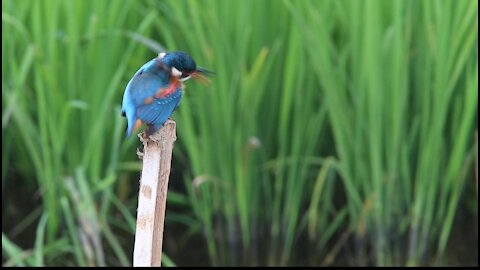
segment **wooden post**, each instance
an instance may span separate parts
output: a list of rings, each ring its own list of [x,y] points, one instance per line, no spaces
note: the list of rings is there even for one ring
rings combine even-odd
[[[176,123],[169,119],[161,129],[149,137],[146,137],[144,132],[139,136],[144,145],[142,174],[141,176],[139,193],[137,215],[136,230],[134,247],[133,262],[133,267],[152,266],[161,266],[162,245],[167,194],[173,146],[176,139]]]

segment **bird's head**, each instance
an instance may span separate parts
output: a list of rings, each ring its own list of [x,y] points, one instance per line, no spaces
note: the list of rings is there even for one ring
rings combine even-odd
[[[177,51],[172,52],[163,52],[158,55],[158,57],[163,64],[169,68],[171,75],[175,77],[180,81],[185,81],[191,78],[196,79],[200,81],[207,82],[208,80],[206,76],[209,76],[214,74],[213,72],[201,67],[197,67],[195,62],[188,53]]]

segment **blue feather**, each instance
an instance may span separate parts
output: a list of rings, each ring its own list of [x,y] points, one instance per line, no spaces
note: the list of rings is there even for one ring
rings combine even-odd
[[[192,78],[203,79],[202,75],[209,75],[214,74],[202,67],[197,67],[195,62],[187,53],[177,51],[168,53],[161,53],[155,58],[143,65],[134,75],[127,85],[123,98],[122,105],[122,114],[127,117],[127,137],[144,122],[149,128],[147,135],[151,134],[158,130],[166,121],[175,110],[179,104],[183,94],[183,84],[179,82]]]
[[[154,97],[161,89],[169,88],[171,77],[169,70],[159,68],[163,64],[159,62],[158,58],[154,58],[142,66],[128,83],[123,97],[122,106],[122,113],[127,117],[127,136],[131,135],[134,127],[137,120],[141,120],[145,123],[153,128],[153,132],[162,126],[178,105],[182,96],[182,90],[180,85],[172,94],[159,98]],[[152,101],[145,105],[147,99]]]
[[[150,126],[148,133],[152,134],[158,130],[166,121],[174,111],[177,107],[182,97],[183,92],[181,88],[179,87],[171,94],[163,98],[159,98],[154,100],[151,104],[145,104],[137,108],[136,116],[141,119]]]

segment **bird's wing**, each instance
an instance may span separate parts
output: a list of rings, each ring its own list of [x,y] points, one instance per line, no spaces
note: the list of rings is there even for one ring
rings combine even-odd
[[[135,117],[150,125],[162,125],[174,111],[180,100],[182,95],[181,85],[177,83],[171,83],[169,74],[145,72],[141,74],[141,72],[135,75],[128,87],[130,88],[130,96],[135,109]]]
[[[162,71],[152,72],[151,67],[155,64],[154,59],[141,67],[132,78],[127,85],[124,95],[122,105],[122,114],[126,116],[128,121],[127,135],[130,135],[135,128],[138,119],[151,124],[146,121],[152,119],[152,117],[147,115],[145,120],[143,118],[149,106],[143,107],[145,105],[150,105],[154,106],[153,103],[157,98],[167,98],[166,92],[175,90],[176,86],[171,84],[171,76],[167,71],[163,72]],[[138,114],[137,111],[141,108],[142,113]]]
[[[182,90],[179,86],[173,93],[162,98],[156,98],[149,104],[144,104],[138,107],[136,112],[136,116],[144,122],[149,125],[154,127],[154,131],[161,127],[174,111],[178,105],[181,99],[182,95]]]
[[[131,81],[127,87],[129,92],[129,96],[134,106],[137,107],[147,104],[151,103],[153,97],[154,98],[167,89],[170,84],[170,76],[166,74],[156,74],[149,72],[139,73],[134,76]]]

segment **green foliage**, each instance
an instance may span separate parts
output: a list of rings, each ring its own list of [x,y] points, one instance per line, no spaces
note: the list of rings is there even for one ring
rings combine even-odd
[[[167,221],[187,229],[177,242],[186,249],[193,236],[203,236],[210,265],[313,265],[348,264],[336,256],[344,250],[355,250],[349,261],[356,265],[448,265],[446,250],[460,202],[479,146],[474,136],[478,111],[478,1],[429,0],[307,1],[248,0],[114,1],[2,1],[2,191],[6,201],[2,206],[2,218],[19,221],[15,228],[2,231],[3,264],[21,266],[61,265],[66,266],[113,265],[130,266],[135,226],[137,182],[141,164],[135,156],[138,138],[125,139],[125,119],[120,116],[120,104],[125,85],[136,70],[163,49],[188,51],[199,65],[217,72],[207,86],[188,80],[184,99],[173,116],[178,125],[171,179],[183,179],[182,190],[169,190]],[[34,199],[40,195],[41,201],[29,203],[37,207],[28,211],[15,206],[15,193]],[[15,240],[33,230],[35,236],[27,249]],[[164,265],[176,265],[166,255]],[[15,189],[10,197],[5,188]]]
[[[47,244],[51,244],[61,240],[66,253],[74,255],[70,265],[106,265],[104,250],[107,246],[114,251],[109,264],[131,265],[129,257],[110,227],[126,221],[117,219],[113,214],[116,210],[113,202],[115,183],[123,169],[120,161],[129,159],[124,155],[132,150],[132,141],[124,143],[124,125],[119,106],[121,93],[129,74],[133,59],[145,58],[147,49],[142,49],[138,42],[128,37],[129,32],[145,35],[154,18],[151,13],[144,16],[139,12],[130,12],[136,9],[134,1],[119,2],[111,1],[9,1],[3,5],[2,16],[2,70],[3,74],[2,85],[2,124],[3,142],[11,145],[2,151],[2,161],[6,169],[14,168],[26,185],[41,192],[43,212],[48,214],[46,233]],[[53,250],[45,260],[44,264],[63,263]],[[2,177],[2,185],[11,180],[6,173]],[[131,218],[136,212],[120,209]],[[134,225],[126,228],[129,234],[134,232]],[[119,203],[117,208],[126,208]]]
[[[339,158],[338,169],[347,194],[350,229],[355,232],[364,251],[371,244],[375,254],[375,265],[420,264],[424,256],[442,258],[460,196],[468,178],[467,172],[472,163],[473,153],[477,146],[473,145],[475,116],[478,111],[478,24],[477,3],[473,1],[391,1],[359,1],[354,3],[339,1],[320,3],[306,2],[300,7],[289,6],[294,13],[307,41],[306,45],[314,71],[325,93],[325,104],[328,108]],[[328,14],[339,14],[338,21],[326,19]],[[365,255],[359,254],[359,262]]]

